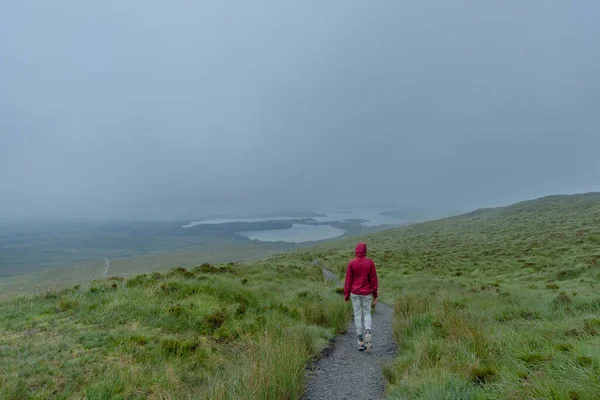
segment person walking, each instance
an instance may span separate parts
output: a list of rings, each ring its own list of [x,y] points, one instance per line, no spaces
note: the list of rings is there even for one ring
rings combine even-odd
[[[372,335],[371,331],[372,327],[371,306],[377,304],[378,290],[378,281],[375,264],[371,259],[366,257],[367,253],[367,247],[365,243],[361,242],[357,244],[355,251],[356,257],[349,262],[346,274],[344,290],[344,297],[345,301],[352,300],[356,333],[358,337],[358,349],[361,351],[366,349],[368,353],[372,348]],[[364,330],[365,334],[363,338],[363,319],[364,321]]]

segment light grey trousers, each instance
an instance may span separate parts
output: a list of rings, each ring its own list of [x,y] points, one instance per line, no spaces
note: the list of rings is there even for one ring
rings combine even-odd
[[[356,330],[356,334],[360,336],[363,334],[363,318],[364,320],[364,330],[371,330],[372,326],[371,308],[372,300],[372,295],[361,295],[351,294],[350,296],[352,301],[354,316],[354,321]]]

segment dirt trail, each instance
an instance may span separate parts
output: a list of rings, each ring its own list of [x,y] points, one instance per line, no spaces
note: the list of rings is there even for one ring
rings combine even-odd
[[[105,267],[104,271],[102,275],[104,277],[106,277],[108,273],[110,265],[110,260],[108,258],[104,258],[105,262]]]
[[[347,333],[336,337],[332,348],[324,353],[323,357],[316,362],[308,372],[306,391],[301,399],[308,400],[326,400],[347,399],[374,400],[383,399],[386,383],[381,369],[382,364],[392,361],[396,352],[396,346],[393,340],[393,309],[385,304],[379,303],[376,307],[373,317],[373,350],[369,353],[358,351],[356,333],[353,321],[349,321]],[[322,269],[326,279],[338,281],[337,277],[330,271]]]

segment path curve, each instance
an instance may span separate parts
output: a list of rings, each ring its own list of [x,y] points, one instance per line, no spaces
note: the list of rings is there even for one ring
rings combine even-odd
[[[334,339],[333,348],[325,352],[322,357],[312,365],[308,372],[306,389],[302,399],[307,400],[340,400],[344,399],[377,400],[384,398],[386,382],[382,372],[382,364],[393,361],[396,351],[396,346],[393,340],[393,309],[386,304],[378,303],[373,314],[373,350],[369,353],[357,351],[357,339],[353,321],[349,321],[347,333],[338,336]],[[326,279],[338,281],[337,277],[330,271],[322,269]]]
[[[110,265],[110,260],[108,258],[104,258],[105,262],[105,267],[104,271],[102,275],[104,277],[106,277],[108,273]]]

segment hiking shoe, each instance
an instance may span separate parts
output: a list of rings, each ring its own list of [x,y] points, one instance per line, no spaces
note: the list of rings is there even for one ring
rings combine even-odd
[[[365,348],[364,344],[362,340],[358,340],[358,350],[361,351],[365,350]]]
[[[364,347],[368,353],[369,352],[372,350],[372,336],[370,332],[365,335],[365,345]]]

